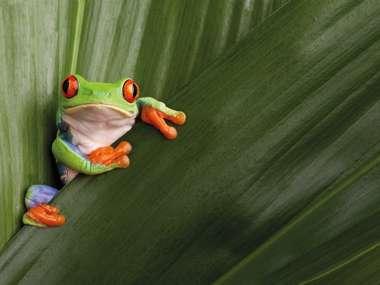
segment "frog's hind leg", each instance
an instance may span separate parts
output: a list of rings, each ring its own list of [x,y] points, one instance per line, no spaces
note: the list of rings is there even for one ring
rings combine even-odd
[[[28,188],[25,198],[25,203],[28,210],[23,217],[23,223],[26,224],[39,227],[56,226],[62,225],[65,221],[65,217],[59,214],[59,209],[53,206],[48,204],[58,193],[58,189],[45,185],[33,185]]]
[[[57,162],[57,167],[60,178],[62,183],[65,185],[71,182],[78,174],[78,172],[67,167],[64,164]]]
[[[55,188],[47,185],[31,185],[27,190],[25,197],[25,204],[28,209],[33,208],[42,204],[47,204],[57,195],[59,191]]]
[[[23,217],[23,223],[29,225],[40,227],[46,227],[59,226],[64,224],[65,220],[64,216],[59,214],[59,209],[56,207],[48,204],[59,192],[56,188],[46,185],[33,185],[28,188],[25,198],[25,204],[28,210]],[[59,175],[63,184],[67,184],[73,180],[77,176],[78,172],[74,171],[60,163],[57,163]]]

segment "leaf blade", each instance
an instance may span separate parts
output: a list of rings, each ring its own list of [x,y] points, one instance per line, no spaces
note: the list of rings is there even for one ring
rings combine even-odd
[[[183,72],[170,72],[169,68],[177,62],[187,62],[186,54],[181,50],[187,50],[194,55],[199,48],[186,45],[199,37],[196,30],[174,42],[174,38],[180,29],[171,27],[170,23],[179,21],[185,10],[191,6],[188,1],[177,1],[153,2],[148,0],[140,1],[89,1],[81,0],[53,2],[32,0],[25,4],[18,0],[7,0],[0,3],[0,10],[2,14],[0,47],[2,72],[0,77],[7,87],[0,90],[2,110],[0,134],[2,134],[0,152],[3,159],[0,170],[0,249],[19,228],[24,208],[23,200],[25,191],[31,184],[42,183],[59,186],[59,180],[55,172],[54,158],[50,154],[50,144],[55,133],[54,118],[61,81],[66,75],[77,71],[93,79],[105,81],[113,81],[135,73],[139,69],[139,79],[149,83],[147,95],[159,95],[153,90],[160,84],[173,93],[187,83],[190,67]],[[202,7],[207,6],[224,11],[233,6],[235,12],[244,11],[246,17],[260,18],[260,22],[266,14],[280,6],[283,2],[270,0],[262,4],[263,8],[253,11],[250,2],[246,10],[241,2],[220,1],[216,2],[198,1],[186,14],[186,18],[182,28],[191,32],[192,23],[190,19],[203,11]],[[158,53],[162,45],[144,47],[145,59],[140,56],[141,43],[149,41],[149,37],[143,32],[146,26],[149,34],[153,34],[158,23],[150,21],[150,16],[159,15],[166,9],[173,11],[173,15],[158,18],[165,31],[155,35],[155,40],[160,42],[166,36],[165,42],[171,43],[170,48],[175,53],[177,58],[164,63],[166,72],[162,72],[159,60],[149,61],[151,49]],[[202,71],[199,65],[207,63],[219,53],[223,52],[223,48],[209,52],[198,61],[198,71]],[[220,34],[216,26],[214,38],[225,43],[232,34]],[[214,21],[222,22],[223,13],[215,13]],[[244,35],[251,25],[249,21],[240,35]],[[146,72],[138,66],[147,66],[153,72]],[[165,78],[162,84],[158,76],[161,72]],[[239,22],[239,13],[236,14],[234,22]],[[199,19],[206,23],[205,17],[201,15]],[[16,100],[18,108],[14,108]]]

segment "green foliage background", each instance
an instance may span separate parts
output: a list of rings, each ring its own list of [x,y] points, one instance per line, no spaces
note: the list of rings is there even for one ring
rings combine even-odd
[[[380,3],[374,0],[290,1],[172,1],[8,1],[0,4],[0,65],[7,67],[0,71],[4,84],[1,95],[1,179],[0,198],[1,240],[3,244],[17,228],[22,208],[23,191],[31,183],[55,183],[52,160],[48,151],[54,132],[54,105],[59,82],[65,73],[75,70],[92,80],[112,81],[129,74],[143,85],[143,94],[165,99],[170,105],[186,111],[189,119],[176,142],[166,142],[151,127],[138,124],[128,138],[135,147],[130,168],[95,177],[80,177],[66,187],[56,201],[70,219],[65,227],[43,231],[25,227],[7,244],[0,257],[0,284],[16,283],[69,284],[83,283],[118,284],[311,284],[359,283],[376,284],[380,278],[378,208],[379,201],[380,119],[379,86],[380,48]],[[262,21],[281,5],[285,5],[260,25]]]
[[[55,133],[54,122],[57,94],[61,80],[70,72],[78,72],[90,80],[105,81],[114,81],[128,75],[142,83],[144,95],[159,98],[172,96],[195,77],[219,55],[241,39],[249,30],[287,1],[177,1],[125,0],[101,1],[66,0],[56,1],[41,0],[21,1],[15,0],[0,2],[0,62],[3,87],[0,92],[1,114],[1,130],[2,138],[0,142],[2,162],[0,177],[0,248],[19,227],[20,218],[23,213],[23,198],[25,190],[29,185],[39,183],[58,185],[57,177],[54,177],[55,167],[50,154],[50,145]]]

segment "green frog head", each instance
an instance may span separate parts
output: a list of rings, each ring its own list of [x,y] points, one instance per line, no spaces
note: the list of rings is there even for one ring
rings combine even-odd
[[[90,82],[77,74],[69,75],[62,83],[62,96],[60,96],[59,107],[59,111],[62,113],[74,113],[90,109],[111,109],[127,117],[136,117],[139,111],[137,103],[140,96],[140,89],[138,85],[134,80],[127,78],[111,83]]]

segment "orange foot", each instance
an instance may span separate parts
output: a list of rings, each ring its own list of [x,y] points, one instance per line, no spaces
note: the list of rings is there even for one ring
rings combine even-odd
[[[60,211],[57,207],[50,205],[46,204],[42,204],[40,205],[29,209],[26,215],[29,218],[34,222],[43,226],[54,227],[63,225],[65,222],[65,217],[58,212]]]
[[[131,144],[126,141],[122,141],[115,149],[111,146],[101,147],[95,150],[88,155],[88,158],[92,163],[97,164],[109,165],[110,164],[116,164],[123,168],[129,167],[129,159],[127,155],[131,152],[132,148]]]
[[[177,132],[175,128],[170,126],[166,124],[165,119],[170,121],[175,124],[179,125],[183,125],[186,121],[186,117],[184,113],[180,112],[177,116],[171,116],[149,106],[145,105],[142,108],[141,119],[145,122],[152,125],[158,129],[167,139],[175,139],[177,136]]]

